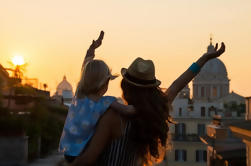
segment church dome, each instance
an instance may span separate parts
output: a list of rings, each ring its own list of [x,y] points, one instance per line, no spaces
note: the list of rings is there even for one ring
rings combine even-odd
[[[221,81],[228,81],[227,70],[224,64],[220,59],[216,58],[207,62],[202,68],[199,74],[195,77],[195,81],[212,81],[216,80]]]
[[[219,81],[224,81],[222,82],[228,81],[227,70],[225,65],[220,59],[216,58],[209,60],[202,68],[199,74],[195,77],[194,81],[197,82],[201,82],[208,81],[206,82]],[[214,46],[212,43],[212,38],[210,38],[210,43],[208,47],[207,48],[207,53],[213,52],[214,50]]]
[[[227,70],[224,64],[220,59],[216,58],[213,59],[209,61],[203,66],[201,70],[201,74],[212,74],[216,75],[220,74],[222,76],[227,76]]]
[[[201,70],[198,75],[194,78],[193,83],[193,98],[197,100],[211,100],[209,101],[217,100],[229,94],[229,82],[227,70],[225,65],[220,59],[216,58],[209,60],[201,69]],[[212,43],[212,38],[210,38],[210,44],[207,48],[207,53],[213,52],[214,51],[214,47]]]
[[[60,82],[57,87],[57,91],[58,95],[62,95],[63,91],[71,91],[72,93],[72,86],[71,85],[67,80],[65,75],[63,78],[63,81]]]

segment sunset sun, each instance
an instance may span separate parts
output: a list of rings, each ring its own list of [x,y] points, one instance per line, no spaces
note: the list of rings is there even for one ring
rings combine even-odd
[[[15,55],[11,60],[14,65],[19,65],[19,66],[24,64],[24,60],[22,56],[19,55]]]

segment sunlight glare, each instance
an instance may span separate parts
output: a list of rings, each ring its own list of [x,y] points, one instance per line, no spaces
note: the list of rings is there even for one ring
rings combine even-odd
[[[24,64],[24,60],[22,56],[18,55],[15,55],[12,59],[12,63],[17,66],[18,64],[19,66]]]

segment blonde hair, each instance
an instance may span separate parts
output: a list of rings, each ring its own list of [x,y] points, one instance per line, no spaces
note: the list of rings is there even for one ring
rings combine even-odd
[[[111,75],[110,70],[106,63],[104,61],[100,60],[93,60],[91,61],[85,65],[81,75],[81,77],[77,87],[76,93],[76,97],[79,98],[83,98],[87,95],[90,94],[94,94],[99,92],[107,82],[110,78]]]

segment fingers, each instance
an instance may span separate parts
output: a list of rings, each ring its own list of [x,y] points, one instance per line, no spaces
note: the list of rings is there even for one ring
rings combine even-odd
[[[225,51],[225,45],[223,41],[221,44],[221,48],[220,49],[223,54]]]
[[[225,51],[225,45],[223,41],[221,44],[221,45],[220,49],[217,51],[219,55],[223,54]]]
[[[99,36],[97,40],[102,40],[104,36],[104,31],[101,31]]]
[[[216,45],[214,49],[215,49],[216,52],[218,48],[218,43],[216,43]]]
[[[101,31],[99,36],[97,40],[93,40],[92,43],[91,47],[95,49],[99,47],[102,43],[102,42],[104,35],[104,31]]]

